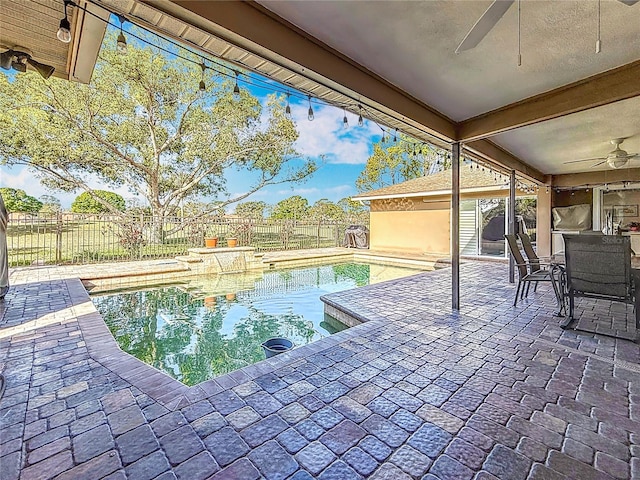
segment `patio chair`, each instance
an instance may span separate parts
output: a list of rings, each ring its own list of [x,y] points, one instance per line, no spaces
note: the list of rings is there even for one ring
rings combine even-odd
[[[557,299],[560,297],[557,289],[557,283],[551,271],[546,269],[541,268],[539,260],[532,262],[525,260],[519,248],[516,235],[505,235],[508,247],[515,262],[515,265],[518,270],[519,277],[513,306],[516,306],[519,294],[521,299],[528,295],[529,287],[532,282],[534,282],[534,292],[538,282],[550,282]],[[527,284],[525,289],[524,284]]]
[[[564,234],[565,250],[565,264],[567,288],[567,294],[569,298],[569,317],[562,327],[568,328],[574,319],[574,309],[575,297],[585,297],[623,302],[629,304],[633,304],[635,308],[636,326],[640,325],[639,313],[631,265],[631,253],[630,240],[629,236],[607,235],[600,236],[584,235],[570,235]]]

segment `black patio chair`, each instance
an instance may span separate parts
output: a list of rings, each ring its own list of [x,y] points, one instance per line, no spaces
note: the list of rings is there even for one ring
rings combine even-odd
[[[513,306],[517,306],[518,296],[522,299],[528,295],[529,287],[533,281],[535,291],[538,282],[550,282],[557,299],[560,297],[557,288],[557,283],[551,270],[542,268],[539,260],[532,262],[525,260],[519,248],[516,235],[505,235],[508,247],[513,258],[519,275],[518,283]],[[524,284],[527,284],[525,289]]]
[[[638,302],[631,263],[631,256],[630,237],[626,236],[610,235],[597,236],[587,235],[570,235],[564,234],[565,253],[566,287],[569,300],[569,317],[561,326],[568,329],[574,319],[574,311],[575,297],[585,297],[623,302],[629,304],[633,304],[635,308],[636,328],[640,325]]]

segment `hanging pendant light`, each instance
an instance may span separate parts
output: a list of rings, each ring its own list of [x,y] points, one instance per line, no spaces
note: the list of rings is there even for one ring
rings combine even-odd
[[[291,117],[291,113],[290,100],[289,102],[290,97],[290,93],[288,91],[287,94],[287,102],[285,110],[285,113],[286,117],[290,119]]]
[[[345,109],[343,107],[343,115],[344,113],[343,120],[343,128],[347,129],[349,127],[348,120],[347,118]]]
[[[308,113],[308,119],[309,121],[313,121],[314,119],[314,113],[311,104],[311,97],[309,94],[308,97],[309,106]]]
[[[117,38],[117,43],[116,48],[118,52],[119,53],[123,55],[127,54],[127,44],[126,39],[123,32],[123,24],[125,20],[125,18],[124,17],[119,15],[118,18],[120,22],[120,32]]]
[[[199,83],[199,92],[202,93],[206,91],[206,85],[204,81],[204,77],[206,66],[203,61],[200,65],[201,69],[201,79]]]
[[[361,113],[362,107],[361,105],[358,105],[359,113],[358,122],[358,126],[361,127],[362,127],[364,122],[363,123],[363,118]]]
[[[64,0],[64,18],[60,20],[59,28],[56,35],[59,40],[64,43],[70,43],[72,38],[70,28],[71,28],[70,23],[68,19],[67,12],[67,6],[73,3],[68,0]]]
[[[238,79],[239,73],[238,71],[234,71],[235,75],[235,83],[233,91],[233,93],[236,97],[237,96],[240,94],[240,91],[238,83]]]

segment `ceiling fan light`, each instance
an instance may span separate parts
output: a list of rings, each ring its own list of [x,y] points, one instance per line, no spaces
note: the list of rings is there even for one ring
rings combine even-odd
[[[607,160],[607,164],[612,168],[616,169],[624,167],[627,164],[628,160],[627,158],[618,158],[612,157],[614,158],[610,158]]]

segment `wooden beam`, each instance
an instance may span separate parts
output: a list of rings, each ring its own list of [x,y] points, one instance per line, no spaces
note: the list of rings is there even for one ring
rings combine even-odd
[[[523,162],[513,155],[489,140],[477,140],[465,144],[465,148],[480,156],[485,158],[502,166],[508,170],[515,170],[530,178],[542,183],[547,183],[547,176],[538,170]]]
[[[302,30],[254,2],[243,1],[209,2],[194,0],[174,0],[169,3],[144,0],[174,16],[181,15],[170,4],[175,4],[193,14],[183,19],[229,42],[277,63],[288,62],[288,68],[312,78],[332,80],[331,87],[338,91],[344,87],[424,126],[438,136],[450,140],[455,137],[455,123],[442,114],[413,97]],[[211,22],[205,25],[201,19]]]
[[[526,99],[461,122],[458,127],[458,140],[466,142],[487,137],[524,126],[534,124],[630,98],[640,96],[640,60],[622,66]]]
[[[611,184],[625,182],[640,182],[640,168],[623,168],[619,169],[611,169],[569,174],[553,175],[552,177],[551,186],[560,188],[581,187],[600,185],[607,183]]]

